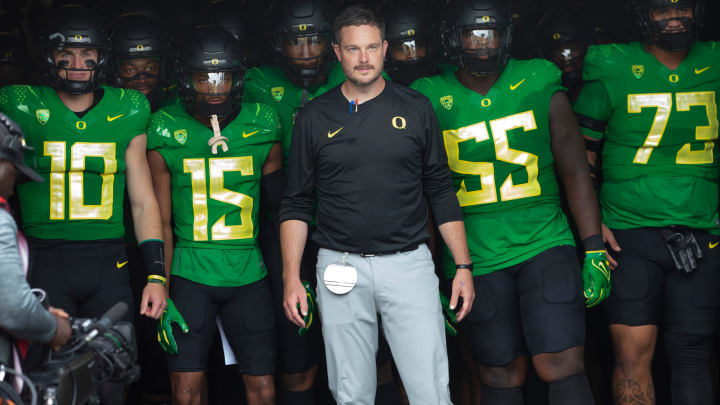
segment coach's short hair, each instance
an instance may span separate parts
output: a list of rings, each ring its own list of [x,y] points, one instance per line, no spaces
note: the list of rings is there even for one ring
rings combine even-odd
[[[347,7],[334,19],[333,30],[336,42],[340,43],[339,33],[342,28],[349,26],[353,26],[368,25],[376,27],[380,30],[382,40],[385,40],[385,23],[383,18],[372,9],[362,4],[355,4]]]

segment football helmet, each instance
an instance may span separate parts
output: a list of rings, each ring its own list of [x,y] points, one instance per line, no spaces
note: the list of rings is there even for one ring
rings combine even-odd
[[[482,77],[502,72],[509,60],[509,50],[511,45],[513,25],[508,2],[504,0],[454,0],[448,6],[448,10],[445,20],[445,25],[441,37],[446,53],[455,60],[459,67],[466,70],[473,75]]]

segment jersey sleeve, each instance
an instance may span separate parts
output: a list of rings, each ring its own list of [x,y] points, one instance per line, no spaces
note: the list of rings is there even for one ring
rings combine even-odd
[[[561,83],[561,71],[553,63],[543,59],[535,59],[530,62],[535,66],[531,66],[531,69],[538,78],[536,82],[539,90],[542,94],[546,94],[552,97],[557,91],[565,91],[566,89]]]
[[[575,104],[574,108],[583,134],[594,139],[602,139],[605,127],[612,114],[612,108],[608,92],[604,85],[599,81],[592,81],[585,84]]]
[[[263,75],[259,67],[253,67],[246,72],[244,80],[243,93],[243,101],[246,102],[260,103],[265,102],[266,91],[263,90]]]
[[[166,124],[166,120],[169,116],[162,109],[153,114],[147,127],[145,130],[147,137],[147,150],[154,150],[172,146],[173,141],[172,135]]]
[[[132,105],[133,113],[132,111],[133,120],[128,129],[132,135],[137,135],[145,133],[151,114],[150,104],[144,94],[134,90],[126,89],[130,101]]]
[[[18,99],[17,94],[19,86],[5,86],[0,89],[0,112],[5,114],[23,128],[26,125],[23,121],[23,116],[19,113],[18,106]],[[25,135],[26,139],[28,136],[26,133]]]
[[[266,133],[267,135],[263,137],[263,142],[274,143],[281,142],[282,138],[282,132],[278,113],[275,107],[266,104],[258,103],[249,105],[256,109],[256,123],[261,127],[267,129]]]

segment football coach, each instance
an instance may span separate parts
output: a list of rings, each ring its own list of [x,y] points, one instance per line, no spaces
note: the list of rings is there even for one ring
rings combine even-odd
[[[458,268],[452,287],[451,308],[458,306],[458,297],[464,298],[457,314],[460,321],[470,310],[474,297],[472,271],[459,204],[454,191],[440,132],[431,104],[424,96],[403,86],[385,81],[381,75],[387,43],[384,39],[384,23],[372,10],[358,5],[346,8],[334,21],[335,52],[347,78],[342,84],[309,102],[297,115],[289,160],[288,185],[280,212],[284,289],[284,307],[287,317],[299,326],[304,327],[303,317],[308,311],[306,292],[299,278],[299,268],[308,232],[308,225],[317,209],[317,231],[311,237],[320,247],[317,265],[317,297],[325,343],[330,388],[338,404],[374,405],[376,386],[376,352],[378,348],[378,313],[411,405],[451,404],[448,386],[448,364],[438,285],[431,254],[425,243],[429,240],[427,203]]]

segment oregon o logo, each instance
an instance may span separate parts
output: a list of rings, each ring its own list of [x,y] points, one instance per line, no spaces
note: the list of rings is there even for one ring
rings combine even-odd
[[[141,44],[138,44],[136,47],[136,48],[138,51],[142,51],[144,48],[145,47]]]
[[[212,65],[217,65],[219,64],[219,60],[217,59],[212,59],[211,62]]]
[[[483,16],[481,19],[481,20],[483,23],[490,22],[490,17],[488,16]]]
[[[560,39],[561,38],[561,34],[560,33],[557,33],[553,34],[553,39],[556,40]]]
[[[306,24],[302,24],[298,26],[298,29],[301,31],[305,31],[307,30],[307,26]]]
[[[392,124],[394,128],[399,129],[405,129],[406,127],[406,119],[400,116],[394,116],[392,120]]]
[[[676,74],[671,74],[669,77],[669,81],[673,83],[677,83],[679,80],[679,76]]]
[[[81,41],[83,37],[81,37],[83,36],[78,34],[74,36],[74,39],[77,41]]]
[[[678,3],[679,0],[671,0],[671,3]]]
[[[410,37],[414,36],[415,34],[415,30],[413,29],[411,29],[407,31],[407,35]]]
[[[87,126],[86,122],[80,120],[76,122],[76,128],[80,130],[85,130]]]
[[[489,107],[492,103],[491,99],[487,98],[481,100],[481,106],[484,107]]]

